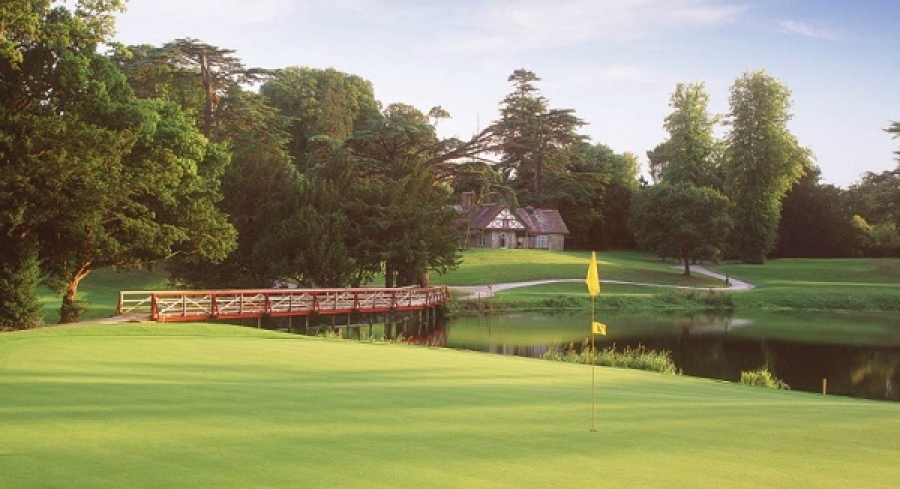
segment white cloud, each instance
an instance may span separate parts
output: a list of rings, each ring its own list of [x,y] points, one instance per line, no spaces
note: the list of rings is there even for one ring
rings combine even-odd
[[[748,8],[742,5],[724,4],[716,0],[607,0],[600,2],[593,0],[559,0],[552,2],[541,0],[489,0],[474,11],[474,31],[457,33],[453,39],[447,38],[443,40],[444,47],[454,51],[472,53],[499,50],[525,50],[572,45],[595,40],[623,41],[644,37],[656,31],[703,25],[713,26],[734,20]]]
[[[800,35],[811,38],[831,40],[835,39],[837,36],[831,32],[811,26],[803,22],[791,20],[784,20],[777,23],[780,31],[787,33]]]

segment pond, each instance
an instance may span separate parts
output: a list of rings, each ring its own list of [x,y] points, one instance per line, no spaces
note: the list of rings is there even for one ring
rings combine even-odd
[[[750,314],[725,315],[706,313],[646,313],[642,314],[598,313],[596,319],[608,325],[608,335],[595,337],[598,349],[613,346],[619,349],[644,345],[645,349],[669,351],[676,366],[684,375],[738,381],[742,372],[768,366],[771,373],[797,390],[821,393],[825,381],[828,394],[900,401],[900,314],[832,312],[761,312]],[[590,313],[570,314],[512,313],[457,318],[435,337],[440,346],[522,356],[541,357],[549,348],[577,346],[589,340]]]

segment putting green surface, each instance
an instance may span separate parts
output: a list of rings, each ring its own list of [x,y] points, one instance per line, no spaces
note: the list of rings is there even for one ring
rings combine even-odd
[[[591,432],[591,367],[470,352],[309,338],[237,327],[186,324],[74,326],[0,334],[0,487],[723,487],[892,487],[900,478],[900,408],[898,404],[761,389],[712,381],[618,369],[596,368],[596,432]]]

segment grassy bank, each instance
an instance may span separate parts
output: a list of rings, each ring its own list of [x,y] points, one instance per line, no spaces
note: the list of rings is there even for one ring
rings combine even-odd
[[[728,264],[711,268],[721,273],[733,276],[757,285],[757,289],[746,293],[734,294],[734,301],[737,309],[807,309],[830,309],[884,311],[900,311],[900,259],[779,259],[769,261],[764,265]]]
[[[554,252],[539,250],[515,250],[471,249],[462,253],[462,263],[459,268],[443,276],[435,275],[431,277],[431,283],[454,286],[479,285],[549,279],[560,279],[583,278],[586,274],[590,252]],[[597,254],[601,279],[631,282],[702,287],[724,287],[722,281],[698,275],[685,278],[672,262],[664,262],[646,253],[614,251]]]
[[[186,324],[152,325],[71,326],[0,335],[0,487],[422,487],[575,487],[581,485],[615,487],[892,487],[900,477],[895,433],[900,431],[900,405],[770,390],[684,377],[608,368],[596,368],[596,433],[591,433],[591,368],[587,366],[466,352],[307,338],[245,328]]]
[[[723,290],[721,281],[699,276],[684,278],[672,262],[663,262],[648,254],[629,252],[600,253],[600,279],[695,287],[705,290],[692,291],[619,284],[603,284],[596,305],[613,309],[672,309],[733,308],[737,310],[821,310],[900,311],[900,259],[786,259],[772,260],[763,265],[728,264],[724,265],[706,265],[708,269],[755,284],[757,288],[750,291],[730,292]],[[545,259],[558,261],[557,267],[526,262],[517,267],[510,264],[490,265],[492,253],[500,253],[504,250],[476,250],[470,263],[468,251],[460,270],[469,282],[493,278],[493,267],[501,266],[502,270],[524,268],[520,275],[506,274],[518,278],[509,281],[533,280],[537,274],[533,269],[542,270],[546,278],[578,278],[585,275],[588,258],[588,253],[559,253]],[[558,283],[509,290],[497,294],[494,301],[498,307],[529,308],[585,308],[589,302],[584,285],[580,283]],[[513,260],[516,255],[509,255],[508,260]]]

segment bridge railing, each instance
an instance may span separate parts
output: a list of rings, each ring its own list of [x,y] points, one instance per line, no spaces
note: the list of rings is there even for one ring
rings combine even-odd
[[[437,307],[446,303],[450,297],[447,287],[430,287],[426,288],[367,288],[345,289],[278,289],[199,291],[120,291],[118,314],[133,312],[148,312],[152,319],[159,321],[174,321],[197,320],[212,318],[236,318],[322,314],[340,314],[354,312],[386,312],[392,310],[413,310]]]

